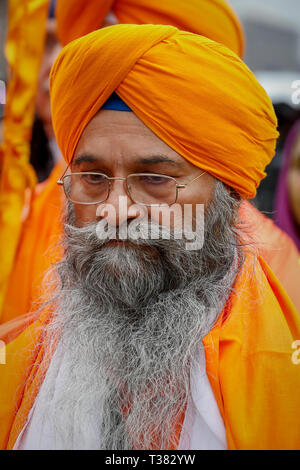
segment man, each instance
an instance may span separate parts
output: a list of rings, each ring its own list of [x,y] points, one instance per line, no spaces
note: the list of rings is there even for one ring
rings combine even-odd
[[[50,85],[55,136],[70,169],[61,179],[69,201],[64,240],[65,257],[57,266],[48,301],[41,316],[7,346],[1,382],[9,385],[0,400],[1,444],[3,448],[28,449],[202,449],[294,449],[299,447],[298,408],[299,371],[292,359],[294,343],[300,335],[299,316],[276,278],[263,260],[243,244],[243,233],[238,226],[238,207],[241,199],[253,196],[274,151],[277,134],[275,116],[269,99],[247,67],[229,49],[208,39],[167,26],[118,25],[92,33],[69,44],[60,54],[52,70]],[[184,211],[202,204],[205,210],[204,243],[202,248],[187,249],[186,238],[178,239],[180,216],[161,227],[160,218],[169,214],[175,204]],[[171,240],[155,237],[168,230]],[[149,214],[155,235],[149,238]]]

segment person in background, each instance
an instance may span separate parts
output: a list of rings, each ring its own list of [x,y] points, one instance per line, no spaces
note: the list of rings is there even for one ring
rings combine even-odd
[[[283,162],[276,192],[275,207],[275,219],[279,227],[285,231],[292,239],[300,251],[300,120],[294,124],[287,137],[283,152]]]
[[[276,155],[266,170],[267,176],[262,182],[255,198],[252,202],[255,207],[256,207],[271,220],[275,221],[275,205],[276,189],[278,185],[279,177],[281,169],[283,157],[283,149],[288,134],[293,125],[300,117],[300,110],[284,102],[280,102],[278,103],[273,103],[278,122],[278,130],[280,135],[277,142],[276,151]]]
[[[46,29],[45,48],[38,78],[36,101],[36,114],[33,126],[30,151],[30,162],[33,166],[36,172],[39,183],[46,180],[49,176],[55,164],[61,160],[61,154],[57,145],[53,130],[51,116],[49,90],[49,76],[50,70],[61,48],[60,44],[57,38],[57,24],[54,13],[56,1],[52,0],[50,4],[49,16],[46,23]]]

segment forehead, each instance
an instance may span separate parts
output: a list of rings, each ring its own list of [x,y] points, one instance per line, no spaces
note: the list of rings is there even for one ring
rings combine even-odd
[[[96,114],[83,131],[74,154],[75,159],[80,155],[86,153],[91,153],[96,154],[99,149],[109,150],[118,154],[126,154],[126,157],[140,154],[141,157],[146,153],[151,153],[155,152],[166,155],[174,160],[177,164],[188,164],[188,162],[171,148],[151,131],[133,112],[108,110],[102,110]]]

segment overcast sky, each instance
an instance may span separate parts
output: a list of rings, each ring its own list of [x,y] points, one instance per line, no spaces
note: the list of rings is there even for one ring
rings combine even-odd
[[[250,12],[253,14],[257,13],[258,18],[263,11],[264,16],[269,16],[272,21],[272,18],[284,21],[289,22],[300,29],[300,0],[229,0],[239,15],[243,15]]]

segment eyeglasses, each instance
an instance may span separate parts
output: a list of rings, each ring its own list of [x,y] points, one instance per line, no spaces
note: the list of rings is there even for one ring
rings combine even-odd
[[[104,203],[108,198],[114,180],[121,180],[126,181],[126,188],[131,200],[138,204],[146,206],[169,206],[177,202],[178,195],[178,191],[185,188],[207,172],[202,173],[189,182],[179,184],[176,179],[170,176],[160,174],[142,173],[131,174],[126,177],[109,177],[105,174],[94,172],[78,172],[62,176],[56,183],[62,185],[67,199],[74,203],[87,205]]]

